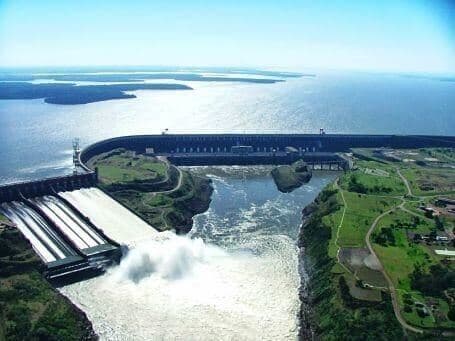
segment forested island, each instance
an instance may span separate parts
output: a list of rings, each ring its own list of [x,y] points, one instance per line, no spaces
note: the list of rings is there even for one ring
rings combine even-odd
[[[42,72],[38,73],[24,72],[25,73],[0,72],[0,100],[13,99],[35,99],[44,98],[45,103],[67,105],[84,104],[108,100],[133,98],[137,96],[125,92],[141,90],[193,90],[190,86],[184,84],[162,83],[147,83],[148,80],[165,80],[203,82],[232,82],[241,83],[272,84],[285,81],[281,78],[315,77],[315,74],[304,74],[255,70],[250,71],[242,69],[235,70],[209,69],[204,72],[224,72],[225,74],[216,74],[210,75],[193,72],[169,72],[166,68],[158,72],[150,72],[145,69],[141,72],[115,73],[115,68],[109,72],[93,73],[93,70],[80,69],[67,74],[61,73],[56,73],[57,69],[47,74]],[[107,83],[118,83],[116,84],[77,84],[74,82]],[[41,83],[32,83],[37,80],[46,80]],[[256,76],[269,77],[280,77],[278,78],[260,78]],[[61,70],[65,71],[73,71],[75,70]]]
[[[295,189],[310,181],[312,173],[308,166],[301,160],[295,162],[291,165],[285,165],[276,167],[270,172],[279,191],[285,193],[291,192]]]
[[[0,100],[9,99],[35,99],[44,98],[45,103],[67,105],[84,104],[115,99],[120,99],[135,98],[135,94],[128,94],[125,92],[141,90],[193,90],[188,86],[180,84],[163,84],[149,83],[127,84],[91,85],[78,85],[71,83],[50,83],[36,84],[25,82],[0,82]]]

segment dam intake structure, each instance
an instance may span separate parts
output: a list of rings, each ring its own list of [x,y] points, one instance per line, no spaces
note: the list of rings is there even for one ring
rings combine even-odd
[[[269,164],[273,165],[290,164],[301,159],[314,169],[342,170],[349,166],[349,162],[340,156],[338,152],[347,152],[352,148],[411,148],[434,147],[455,147],[455,136],[393,135],[300,134],[166,134],[157,135],[142,135],[115,137],[95,143],[82,150],[79,156],[81,164],[86,165],[91,158],[115,149],[123,148],[141,154],[166,157],[170,163],[177,165],[195,166],[202,165],[258,165]]]
[[[5,185],[0,186],[0,212],[9,218],[27,238],[46,266],[46,276],[57,284],[75,281],[102,273],[107,266],[120,260],[122,254],[120,244],[133,245],[143,240],[156,236],[157,231],[119,203],[96,187],[98,180],[98,171],[88,167],[90,159],[113,150],[123,148],[139,154],[164,157],[172,164],[189,166],[206,165],[272,165],[289,164],[302,159],[313,169],[342,170],[349,168],[349,161],[341,156],[338,152],[347,152],[351,148],[383,148],[455,147],[455,137],[439,136],[369,135],[281,134],[163,134],[118,137],[94,143],[75,155],[75,164],[82,170],[71,175]]]

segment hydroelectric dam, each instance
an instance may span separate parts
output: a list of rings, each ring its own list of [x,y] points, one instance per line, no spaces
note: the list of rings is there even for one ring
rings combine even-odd
[[[349,135],[327,134],[163,134],[116,137],[92,144],[75,155],[75,162],[79,170],[71,175],[4,185],[0,186],[0,212],[10,219],[31,243],[36,252],[47,266],[46,274],[49,279],[58,283],[75,281],[103,272],[106,267],[121,260],[121,244],[133,244],[159,233],[109,196],[96,187],[98,179],[97,169],[91,170],[86,164],[92,157],[115,149],[122,148],[141,154],[164,157],[176,165],[234,165],[289,164],[301,158],[314,169],[341,170],[348,168],[350,163],[338,153],[355,148],[382,148],[455,147],[455,136],[393,135]]]

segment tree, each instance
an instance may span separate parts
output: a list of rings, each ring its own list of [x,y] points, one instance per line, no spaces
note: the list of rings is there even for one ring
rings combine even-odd
[[[439,216],[435,216],[434,218],[435,222],[435,225],[438,230],[443,231],[444,231],[444,227],[443,223],[440,218]]]
[[[447,316],[450,320],[455,321],[455,307],[453,304],[450,308],[450,309]]]

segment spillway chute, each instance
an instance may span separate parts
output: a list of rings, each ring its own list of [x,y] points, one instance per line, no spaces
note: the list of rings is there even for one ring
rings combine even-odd
[[[95,187],[60,193],[58,194],[69,202],[83,214],[89,217],[91,221],[109,237],[122,244],[135,245],[145,240],[157,238],[158,233],[155,229],[129,210],[99,189]]]
[[[90,219],[81,213],[64,199],[55,194],[29,199],[23,198],[23,200],[3,203],[0,207],[0,211],[11,220],[30,242],[33,248],[46,266],[46,274],[48,278],[58,283],[64,284],[100,273],[114,262],[119,262],[121,255],[120,245],[104,235],[103,231],[93,224]]]

